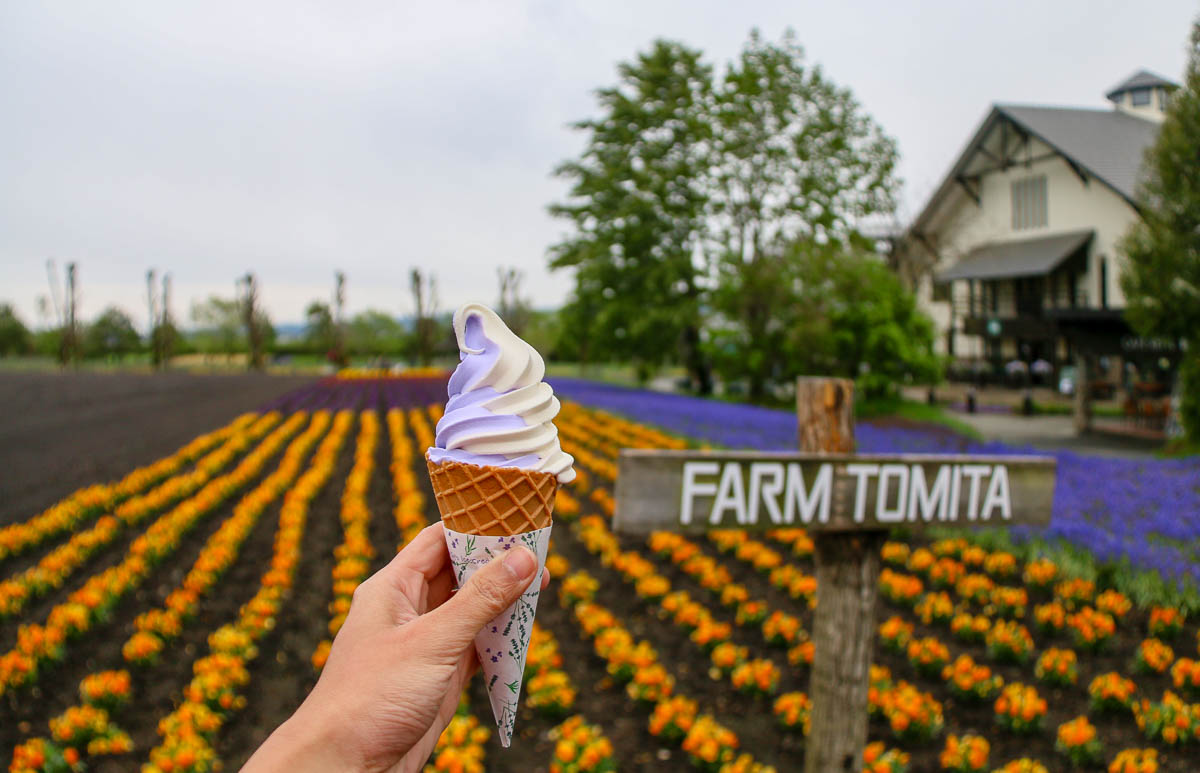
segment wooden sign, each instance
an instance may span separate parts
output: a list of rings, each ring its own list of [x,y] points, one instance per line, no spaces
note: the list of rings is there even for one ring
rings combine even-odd
[[[1015,456],[807,454],[721,451],[717,452],[621,449],[618,464],[614,530],[637,535],[659,530],[694,532],[726,528],[758,530],[798,526],[815,531],[885,530],[894,526],[1045,524],[1050,522],[1057,461],[1052,457]]]

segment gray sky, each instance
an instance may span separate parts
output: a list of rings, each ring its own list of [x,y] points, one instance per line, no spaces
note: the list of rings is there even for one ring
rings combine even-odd
[[[45,259],[78,262],[85,319],[114,303],[144,322],[144,273],[150,266],[173,273],[176,318],[186,318],[191,301],[213,293],[232,295],[234,278],[250,268],[259,274],[264,302],[275,321],[300,321],[308,300],[329,297],[334,269],[347,271],[349,311],[373,307],[411,314],[406,276],[413,265],[436,272],[443,308],[496,297],[495,265],[508,263],[526,271],[525,292],[540,307],[560,304],[570,285],[569,274],[545,272],[545,251],[564,230],[544,209],[566,191],[549,173],[556,163],[579,152],[582,139],[566,125],[595,111],[592,89],[614,82],[616,65],[660,36],[683,40],[720,65],[736,55],[753,25],[774,40],[791,25],[808,53],[838,83],[849,87],[900,146],[904,219],[919,209],[992,101],[1104,106],[1103,92],[1140,66],[1180,79],[1189,24],[1200,8],[1194,1],[916,2],[562,2],[337,3],[259,2],[2,3],[0,18],[0,299],[14,301],[27,323],[37,323],[35,298],[46,293]]]

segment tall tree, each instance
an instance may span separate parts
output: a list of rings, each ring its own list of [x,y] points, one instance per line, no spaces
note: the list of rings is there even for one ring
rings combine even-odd
[[[172,290],[171,277],[169,273],[164,273],[162,280],[162,291],[160,301],[160,314],[152,332],[153,357],[155,365],[161,368],[166,366],[174,352],[180,339],[179,332],[175,324],[171,304]]]
[[[764,40],[756,29],[727,73],[717,93],[717,118],[714,142],[712,247],[717,256],[719,291],[713,305],[742,331],[742,360],[752,399],[762,397],[777,353],[778,315],[789,302],[785,256],[795,243],[866,245],[855,226],[864,217],[893,210],[898,182],[894,173],[898,157],[895,144],[860,106],[849,90],[837,87],[818,66],[806,67],[802,49],[789,29],[778,43]]]
[[[18,316],[12,304],[2,303],[0,307],[0,356],[28,354],[33,348],[33,337],[29,330]]]
[[[1127,300],[1126,317],[1141,334],[1184,342],[1185,346],[1179,372],[1181,391],[1180,419],[1187,436],[1200,441],[1200,186],[1196,172],[1200,165],[1200,20],[1192,26],[1190,54],[1183,86],[1172,94],[1156,143],[1147,151],[1144,167],[1145,175],[1137,196],[1142,217],[1126,236],[1121,247],[1128,258],[1128,267],[1120,278]]]
[[[348,362],[346,350],[345,309],[345,273],[339,270],[335,274],[335,288],[333,298],[332,321],[332,344],[330,350],[330,359],[340,367],[345,367]]]
[[[674,359],[683,362],[699,392],[711,392],[710,369],[700,345],[704,265],[700,255],[708,200],[704,177],[711,142],[712,67],[703,61],[701,52],[674,41],[656,40],[648,51],[618,66],[618,84],[597,91],[600,115],[573,125],[588,136],[582,156],[559,166],[555,173],[571,182],[569,200],[550,206],[550,212],[573,223],[574,233],[551,249],[551,269],[575,268],[575,292],[565,314],[584,342],[583,349],[588,355],[606,354],[637,362],[643,375],[675,351]],[[590,314],[584,310],[598,307],[602,313]]]
[[[262,371],[265,367],[265,357],[264,350],[266,333],[261,323],[262,313],[258,304],[258,287],[255,275],[249,272],[238,281],[240,308],[248,346],[249,360],[249,368]]]
[[[413,296],[415,313],[414,338],[415,359],[422,366],[429,366],[436,343],[435,339],[437,326],[435,317],[438,309],[436,279],[432,274],[424,273],[418,268],[413,268],[410,275],[410,289]]]

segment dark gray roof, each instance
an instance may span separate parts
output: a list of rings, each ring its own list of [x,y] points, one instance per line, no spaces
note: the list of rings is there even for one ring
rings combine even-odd
[[[941,201],[957,187],[979,145],[1001,121],[1011,121],[1051,146],[1081,171],[1096,178],[1136,207],[1135,193],[1146,148],[1154,142],[1160,128],[1157,122],[1115,109],[1068,108],[1021,105],[993,105],[963,149],[949,172],[909,227],[910,233],[921,234]]]
[[[1161,86],[1170,89],[1178,88],[1178,84],[1147,70],[1141,69],[1107,92],[1106,97],[1111,100],[1123,92],[1139,88],[1149,88]]]
[[[969,253],[956,264],[938,276],[939,282],[959,279],[995,279],[1043,275],[1047,274],[1089,242],[1095,232],[1090,229],[1034,239],[993,243],[977,248]]]
[[[1128,200],[1133,201],[1142,166],[1145,149],[1154,142],[1159,130],[1159,123],[1117,110],[998,105],[997,109],[1110,186]]]

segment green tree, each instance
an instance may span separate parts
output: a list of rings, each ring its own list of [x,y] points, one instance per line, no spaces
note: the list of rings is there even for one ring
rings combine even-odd
[[[939,378],[940,363],[933,350],[935,332],[932,321],[920,311],[914,296],[876,253],[846,252],[833,248],[810,248],[801,248],[798,258],[802,308],[813,309],[822,329],[814,331],[819,345],[812,347],[807,358],[802,354],[807,341],[792,340],[792,356],[808,373],[837,375],[857,379],[859,391],[868,397],[879,397],[893,392],[896,385],[906,381],[929,382]]]
[[[87,329],[85,335],[85,351],[90,356],[109,356],[127,354],[141,349],[141,338],[128,315],[116,307],[108,307]]]
[[[778,354],[780,318],[790,304],[786,255],[796,242],[861,248],[867,245],[855,228],[860,219],[895,208],[897,150],[895,144],[860,106],[848,89],[839,88],[817,67],[805,67],[802,50],[790,29],[778,43],[763,40],[756,29],[726,74],[717,95],[717,120],[714,140],[712,249],[717,258],[718,291],[714,296],[714,308],[740,329],[738,357],[753,400],[762,397]]]
[[[336,343],[335,326],[331,310],[328,304],[318,301],[313,301],[307,307],[305,313],[305,330],[304,339],[306,344],[313,351],[325,356],[330,355],[333,351]]]
[[[600,115],[573,125],[588,136],[582,156],[559,166],[555,173],[571,182],[568,201],[550,206],[550,213],[573,223],[574,233],[551,249],[550,267],[575,269],[575,290],[564,314],[566,334],[575,337],[584,359],[613,356],[635,361],[643,378],[667,356],[684,363],[698,391],[711,391],[710,369],[700,345],[704,266],[700,256],[708,197],[704,175],[711,137],[712,67],[703,61],[701,52],[676,42],[656,40],[649,51],[618,65],[618,84],[597,91]]]
[[[400,355],[408,345],[408,336],[405,327],[392,315],[384,311],[369,309],[354,316],[347,325],[347,341],[349,350],[354,354],[365,355]]]
[[[1144,166],[1145,176],[1137,194],[1141,219],[1131,229],[1121,244],[1129,265],[1120,278],[1127,302],[1126,317],[1142,335],[1184,341],[1186,348],[1180,365],[1181,395],[1180,420],[1189,438],[1200,439],[1200,187],[1196,173],[1200,165],[1200,21],[1192,27],[1190,53],[1183,86],[1172,95],[1156,142],[1147,152]]]
[[[33,349],[33,338],[29,330],[17,315],[14,307],[8,303],[2,303],[0,307],[0,356],[28,354]]]

